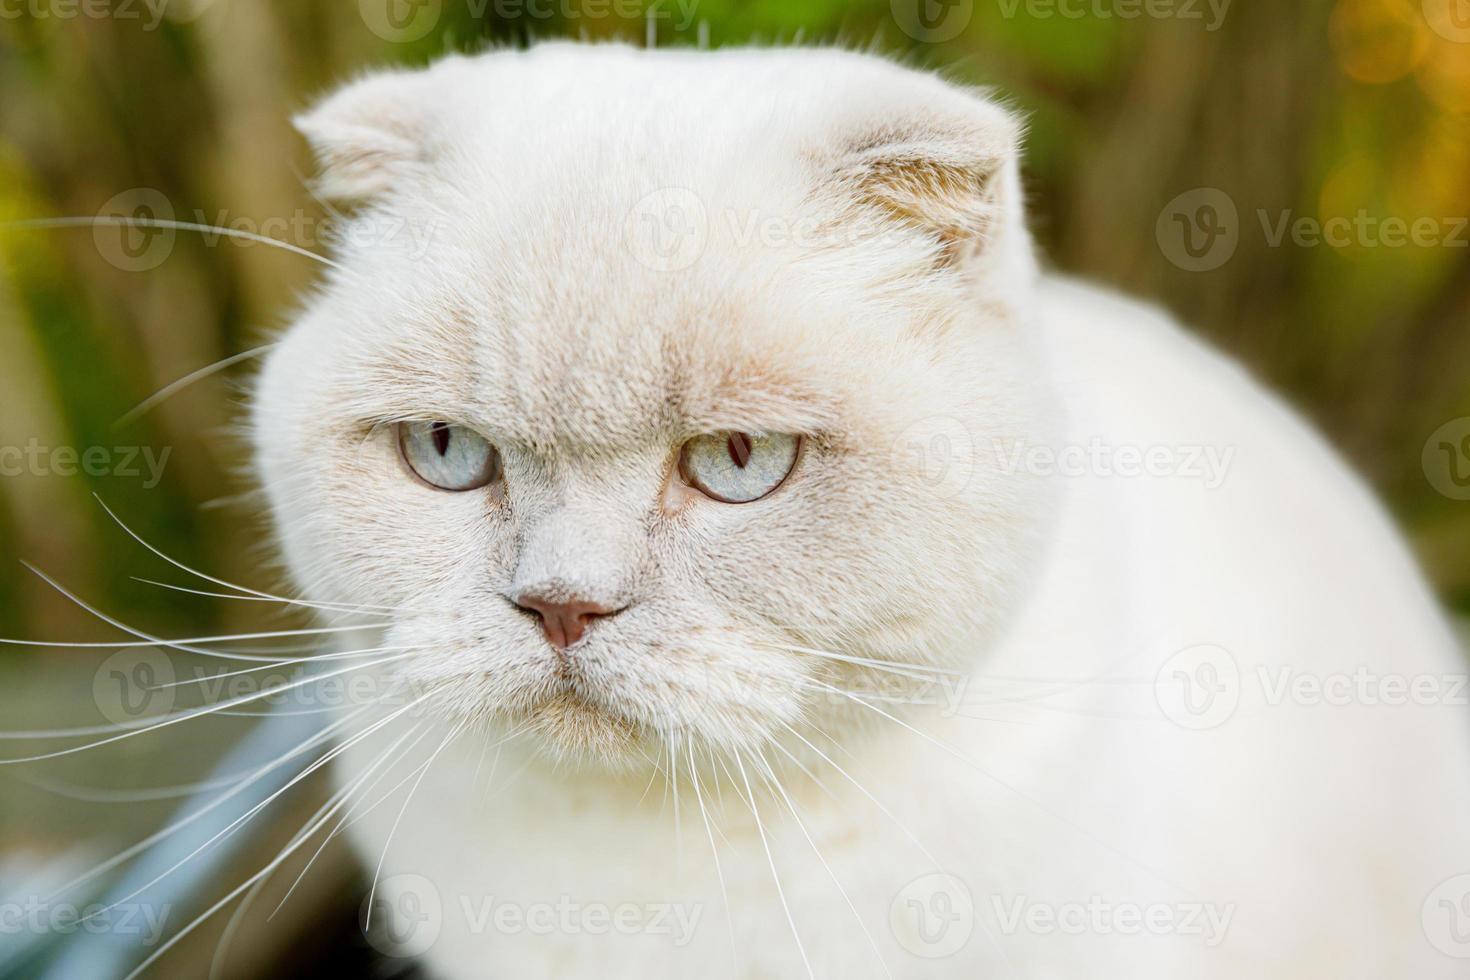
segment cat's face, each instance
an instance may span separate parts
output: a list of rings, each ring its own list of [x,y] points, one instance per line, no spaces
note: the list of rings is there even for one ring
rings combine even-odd
[[[301,123],[323,157],[327,188],[367,199],[327,284],[269,357],[253,406],[258,461],[290,572],[309,600],[393,607],[383,643],[415,651],[391,664],[394,677],[441,691],[437,711],[531,725],[555,750],[629,759],[657,740],[749,746],[809,723],[827,730],[850,719],[856,706],[843,694],[895,675],[854,665],[849,658],[964,667],[981,654],[1023,568],[1031,506],[1023,477],[999,472],[994,446],[1034,435],[1023,309],[1031,271],[1017,211],[1011,125],[998,110],[929,79],[878,61],[828,51],[674,55],[556,46],[443,63],[426,74],[370,78],[329,101]]]

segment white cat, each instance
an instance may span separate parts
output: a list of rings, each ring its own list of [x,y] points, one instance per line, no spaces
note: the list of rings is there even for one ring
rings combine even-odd
[[[343,715],[338,800],[376,889],[372,935],[438,977],[1414,977],[1470,976],[1464,873],[1470,872],[1470,733],[1456,645],[1403,547],[1361,485],[1286,408],[1152,309],[1038,273],[1023,219],[1016,119],[984,96],[873,57],[830,50],[655,51],[553,43],[365,77],[299,120],[322,161],[325,192],[362,203],[327,281],[271,354],[254,397],[253,434],[287,565],[306,598],[384,613],[343,649],[373,649],[365,709]]]

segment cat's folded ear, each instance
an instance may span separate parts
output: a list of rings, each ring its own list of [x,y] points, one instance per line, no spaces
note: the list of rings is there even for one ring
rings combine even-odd
[[[294,117],[293,123],[309,142],[319,163],[318,191],[329,199],[349,201],[366,200],[383,194],[422,167],[426,159],[425,99],[426,72],[391,71],[373,74],[339,89],[309,110]]]
[[[1003,108],[971,92],[946,86],[923,93],[923,97],[901,106],[885,98],[847,118],[836,132],[829,134],[828,185],[849,204],[878,213],[927,235],[936,242],[936,263],[950,267],[979,257],[1002,258],[1005,253],[1029,252],[1019,169],[1022,124]]]

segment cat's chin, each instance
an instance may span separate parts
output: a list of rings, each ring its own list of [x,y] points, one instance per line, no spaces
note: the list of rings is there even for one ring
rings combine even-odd
[[[645,757],[641,750],[640,730],[634,723],[590,702],[574,690],[564,689],[543,699],[524,714],[532,737],[539,737],[547,750],[561,761],[592,764],[613,769],[630,768],[636,759]]]

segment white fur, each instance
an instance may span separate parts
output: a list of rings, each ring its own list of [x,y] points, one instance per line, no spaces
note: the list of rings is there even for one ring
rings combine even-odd
[[[426,72],[371,77],[301,118],[323,161],[327,191],[364,201],[335,273],[270,357],[253,406],[259,463],[291,573],[311,600],[401,606],[391,625],[358,638],[423,649],[372,671],[375,699],[432,698],[344,754],[339,784],[381,771],[351,831],[371,873],[381,858],[382,914],[416,922],[404,895],[439,903],[423,963],[435,977],[801,977],[867,977],[1433,977],[1465,974],[1423,934],[1420,905],[1441,880],[1469,869],[1470,748],[1464,708],[1271,703],[1275,669],[1442,677],[1463,671],[1454,644],[1403,548],[1366,492],[1291,413],[1151,309],[1035,274],[1020,209],[1015,123],[984,97],[873,58],[831,51],[660,52],[553,45],[442,62]],[[806,433],[798,470],[771,498],[738,507],[702,500],[671,485],[673,453],[691,435],[728,428]],[[412,480],[394,455],[392,421],[439,418],[476,427],[504,453],[505,489],[446,495]],[[1219,645],[1240,671],[1240,706],[1216,728],[1190,731],[1167,712],[1171,657],[1202,644]],[[627,607],[561,660],[508,597],[527,587],[559,589]],[[668,931],[493,926],[498,905],[671,908]],[[640,250],[634,220],[663,200],[697,200],[709,223],[696,255],[672,269]],[[1091,903],[1197,914],[1222,934],[1012,923],[1018,908],[1070,913]],[[1168,474],[1049,473],[1027,449],[1099,446],[1179,451]],[[927,944],[903,923],[948,909],[931,888],[935,871],[962,880],[974,903],[974,934],[955,951]],[[973,673],[959,709],[896,703],[957,692],[790,648]],[[825,690],[886,683],[871,709]],[[1192,476],[1192,447],[1217,470]],[[409,751],[373,770],[391,744]],[[762,758],[794,804],[767,783]]]

